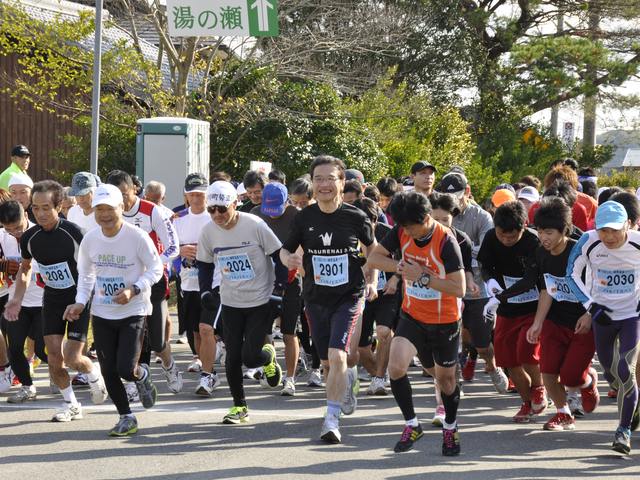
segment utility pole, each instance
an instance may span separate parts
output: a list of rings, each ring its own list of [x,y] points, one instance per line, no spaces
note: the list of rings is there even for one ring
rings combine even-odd
[[[586,94],[584,98],[583,110],[583,139],[582,146],[583,152],[592,151],[595,145],[596,133],[596,122],[598,89],[595,86],[595,91]],[[595,2],[590,2],[588,6],[589,11],[588,18],[588,28],[590,37],[594,42],[597,38],[601,17],[599,8]],[[592,83],[597,79],[597,71],[595,66],[589,66],[587,70],[587,82]]]
[[[96,0],[96,15],[95,26],[94,49],[93,81],[92,102],[91,150],[90,157],[90,172],[97,175],[98,171],[99,123],[100,125],[100,98],[101,76],[101,61],[102,39],[102,24],[103,0]]]
[[[559,111],[559,105],[557,104],[551,108],[551,116],[550,125],[551,135],[554,137],[558,137]],[[559,10],[557,16],[557,33],[560,34],[564,31],[564,13],[559,6]]]

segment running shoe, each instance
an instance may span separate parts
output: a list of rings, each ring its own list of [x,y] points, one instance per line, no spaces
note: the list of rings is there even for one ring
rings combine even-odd
[[[385,387],[390,388],[390,377],[388,371],[385,373],[384,382]]]
[[[200,379],[199,385],[196,389],[195,394],[201,396],[209,397],[213,396],[213,390],[219,386],[220,382],[217,374],[213,373],[212,374],[202,373]]]
[[[8,392],[11,388],[14,376],[11,367],[7,366],[2,370],[0,372],[0,393]]]
[[[292,377],[288,377],[283,380],[284,385],[282,390],[281,393],[282,396],[294,396],[295,394],[295,381]]]
[[[516,423],[530,423],[533,413],[529,402],[523,402],[519,411],[514,415],[513,420]]]
[[[268,343],[263,346],[262,351],[268,353],[270,357],[270,360],[268,364],[263,366],[262,368],[266,382],[270,388],[277,388],[281,384],[282,380],[282,370],[280,366],[277,361],[276,355],[276,351],[273,345]]]
[[[538,415],[545,411],[548,405],[546,390],[543,385],[531,388],[531,410],[534,415]]]
[[[135,403],[140,401],[140,399],[136,385],[134,382],[128,382],[126,383],[125,384],[125,389],[129,403]]]
[[[475,373],[476,360],[469,357],[462,368],[462,377],[465,381],[469,382],[473,381]]]
[[[139,397],[142,404],[145,409],[152,408],[155,404],[157,400],[157,390],[156,386],[152,383],[151,374],[148,365],[144,364],[140,364],[140,368],[146,371],[146,375],[144,379],[136,381],[135,384],[138,391]]]
[[[554,416],[543,425],[543,429],[548,431],[552,431],[575,430],[575,421],[572,415],[560,412],[557,412]]]
[[[188,368],[188,372],[194,373],[198,373],[202,371],[202,364],[201,360],[197,357],[194,357],[192,361],[189,365]]]
[[[517,389],[515,386],[515,385],[511,379],[510,377],[508,380],[508,385],[507,392],[510,393],[518,393]]]
[[[95,360],[97,360],[98,359],[97,354],[97,352],[93,346],[93,344],[88,351],[87,355],[90,359]]]
[[[220,365],[224,365],[226,360],[226,347],[223,341],[219,340],[218,340],[216,344],[216,353],[214,363],[219,363]]]
[[[316,387],[323,387],[323,384],[322,375],[319,369],[313,369],[310,374],[307,382],[307,386]]]
[[[590,367],[588,373],[592,380],[590,387],[580,389],[581,395],[581,402],[585,413],[590,413],[594,411],[597,407],[600,401],[600,397],[597,386],[598,379],[598,375],[596,370],[592,367]]]
[[[184,345],[188,344],[188,339],[187,337],[183,335],[176,340],[176,344],[184,344]]]
[[[164,366],[162,367],[163,373],[166,379],[167,385],[169,389],[172,393],[176,394],[182,391],[183,385],[183,379],[182,372],[180,372],[175,361],[172,360],[172,364],[169,369],[165,369]]]
[[[327,414],[324,419],[320,438],[325,442],[331,444],[339,444],[341,441],[341,435],[339,429],[339,418],[333,415]]]
[[[347,379],[346,386],[342,402],[341,403],[341,410],[344,415],[352,415],[357,407],[357,395],[359,391],[359,384],[356,366],[349,368],[347,368]]]
[[[230,410],[223,418],[223,424],[237,424],[246,423],[249,421],[249,417],[248,408],[245,406],[233,406]]]
[[[635,431],[637,429],[640,422],[640,401],[639,401],[634,412],[631,423],[630,429],[631,431]]]
[[[99,364],[94,364],[94,370],[98,375],[98,379],[93,382],[89,382],[90,391],[91,397],[92,402],[97,405],[105,402],[107,398],[108,394],[100,368]]]
[[[358,377],[359,381],[369,381],[371,380],[371,376],[364,367],[358,367]]]
[[[608,398],[612,399],[616,399],[618,394],[618,390],[614,388],[610,388],[607,394]]]
[[[89,387],[89,381],[87,375],[83,373],[79,372],[73,378],[71,382],[72,385],[76,387]]]
[[[137,419],[132,415],[122,415],[119,419],[116,425],[109,431],[109,436],[116,437],[123,437],[132,435],[138,432],[138,428]]]
[[[580,418],[584,417],[585,413],[582,405],[581,400],[576,391],[569,391],[567,395],[567,404],[574,418]]]
[[[380,377],[374,376],[371,381],[367,390],[366,394],[369,395],[384,396],[388,394],[387,390],[384,383],[384,378]]]
[[[631,450],[630,441],[630,430],[620,427],[619,426],[615,433],[614,440],[612,445],[612,449],[617,452],[625,454],[630,454]]]
[[[274,339],[278,339],[282,340],[283,339],[283,335],[280,328],[279,327],[275,327],[272,332],[272,336]]]
[[[507,393],[509,380],[500,367],[496,367],[493,371],[488,372],[493,384],[495,389],[498,393],[503,394]]]
[[[443,428],[443,437],[442,452],[443,456],[456,456],[460,454],[460,440],[458,431],[456,426],[452,429]]]
[[[56,412],[52,418],[51,422],[69,422],[73,420],[78,420],[83,418],[82,413],[82,409],[81,404],[73,404],[69,402],[64,402],[61,406]]]
[[[394,452],[398,453],[403,452],[409,451],[413,446],[414,442],[421,438],[424,435],[423,430],[420,424],[415,427],[406,424],[401,435],[401,439],[397,442],[394,448]]]
[[[445,409],[443,405],[437,405],[432,422],[431,422],[433,426],[438,427],[442,427],[446,414]]]
[[[158,364],[162,364],[162,359],[159,355],[155,354],[154,357],[154,363]]]
[[[14,394],[8,397],[7,400],[8,403],[17,404],[24,403],[32,400],[36,400],[36,390],[35,386],[31,385],[32,386],[23,386]]]

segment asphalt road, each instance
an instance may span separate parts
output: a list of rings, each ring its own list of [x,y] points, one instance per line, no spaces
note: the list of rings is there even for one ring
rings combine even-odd
[[[462,453],[458,458],[441,457],[441,432],[429,425],[434,406],[433,383],[414,368],[411,374],[417,412],[427,432],[413,450],[403,454],[394,454],[392,448],[402,431],[402,417],[392,397],[366,397],[364,382],[356,414],[342,419],[343,444],[333,446],[320,443],[319,435],[325,403],[323,390],[307,388],[302,377],[296,397],[281,397],[277,391],[266,390],[253,380],[246,380],[251,423],[241,426],[221,425],[221,419],[231,405],[225,379],[210,400],[193,395],[198,375],[185,373],[185,390],[176,396],[169,392],[157,366],[152,369],[160,392],[158,404],[147,412],[138,403],[135,409],[140,429],[137,435],[124,439],[111,439],[106,434],[118,419],[112,403],[93,407],[87,390],[79,390],[77,394],[84,407],[84,419],[67,424],[50,423],[50,418],[62,397],[48,394],[48,377],[44,366],[37,370],[38,400],[22,406],[7,405],[4,395],[0,396],[0,479],[167,479],[186,480],[232,478],[309,478],[324,477],[359,479],[525,479],[537,478],[554,479],[577,478],[640,479],[640,442],[632,455],[624,457],[610,450],[613,430],[617,424],[615,402],[605,397],[595,413],[579,421],[576,430],[571,432],[544,432],[541,425],[551,414],[544,414],[535,424],[519,425],[509,421],[519,405],[516,395],[496,395],[480,363],[475,381],[466,385],[459,413]],[[185,345],[174,345],[180,369],[186,369],[190,356]],[[606,395],[606,385],[600,381],[600,392]],[[278,342],[278,353],[282,355],[282,345]]]

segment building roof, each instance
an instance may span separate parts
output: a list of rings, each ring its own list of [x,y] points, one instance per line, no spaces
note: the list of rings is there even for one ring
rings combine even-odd
[[[634,145],[630,146],[620,147],[615,150],[613,158],[610,161],[603,165],[602,169],[605,171],[616,169],[633,168],[640,168],[640,145]]]

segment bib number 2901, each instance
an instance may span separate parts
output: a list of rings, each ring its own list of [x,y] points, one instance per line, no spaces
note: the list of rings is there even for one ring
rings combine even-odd
[[[313,256],[312,260],[314,273],[314,280],[316,285],[333,287],[343,285],[348,283],[348,258],[345,253],[344,255],[328,256]]]

